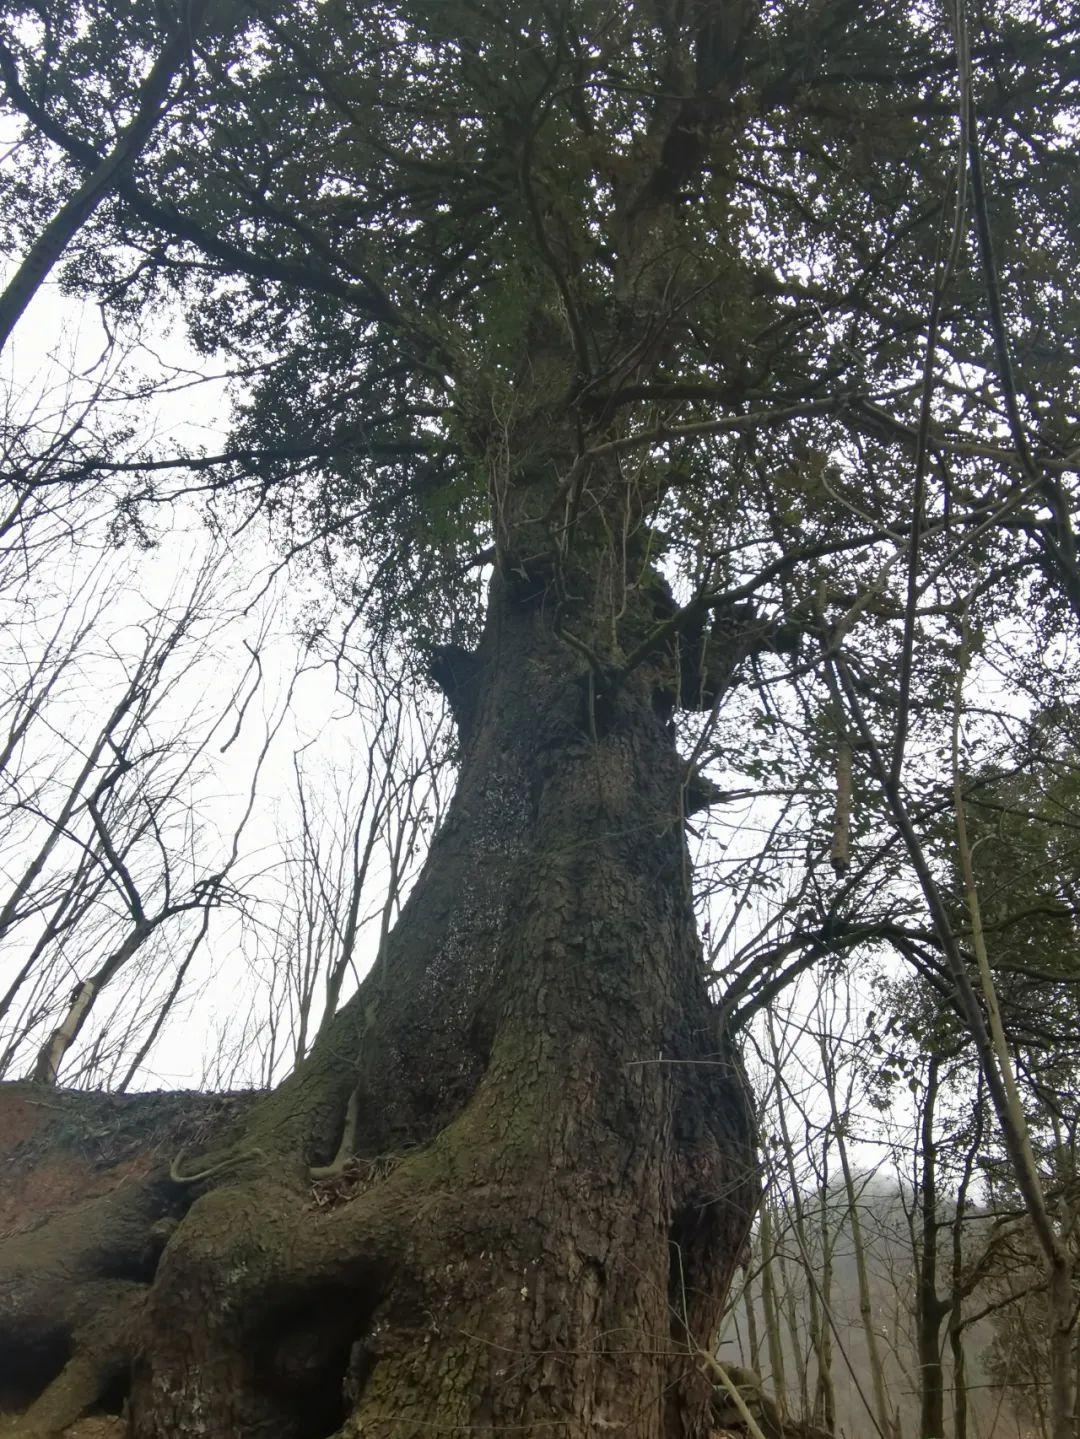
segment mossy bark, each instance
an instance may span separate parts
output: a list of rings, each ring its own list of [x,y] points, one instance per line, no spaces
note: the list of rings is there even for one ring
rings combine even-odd
[[[737,1064],[709,1001],[692,915],[681,803],[684,772],[656,699],[657,669],[645,665],[600,700],[577,649],[562,639],[543,600],[496,581],[486,632],[470,676],[475,685],[458,794],[383,958],[292,1079],[254,1105],[221,1143],[184,1160],[184,1172],[215,1170],[201,1185],[164,1187],[189,1205],[146,1289],[129,1408],[135,1439],[309,1439],[331,1434],[393,1438],[506,1430],[523,1435],[695,1439],[707,1433],[711,1385],[698,1352],[711,1344],[754,1206],[750,1113]],[[358,1122],[351,1146],[372,1176],[346,1203],[314,1204],[309,1168],[334,1159],[351,1094]]]

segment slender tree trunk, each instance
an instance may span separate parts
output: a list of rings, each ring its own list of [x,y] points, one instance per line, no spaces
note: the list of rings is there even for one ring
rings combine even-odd
[[[744,1305],[747,1327],[747,1356],[749,1367],[756,1372],[760,1374],[760,1344],[752,1288],[748,1276],[743,1293]]]
[[[767,1198],[761,1210],[760,1230],[762,1261],[762,1285],[763,1311],[769,1358],[772,1390],[782,1413],[787,1411],[787,1386],[784,1363],[779,1305],[777,1299],[773,1267],[775,1259],[771,1202]]]
[[[920,1439],[940,1439],[944,1432],[944,1376],[941,1355],[940,1331],[948,1306],[940,1300],[937,1291],[938,1218],[937,1203],[936,1141],[934,1135],[934,1120],[941,1061],[933,1055],[929,1061],[921,1124],[921,1147],[922,1169],[919,1190],[919,1213],[921,1220],[921,1242],[918,1266],[916,1305],[916,1339],[919,1370],[920,1420]]]
[[[178,999],[190,966],[206,937],[210,924],[212,908],[209,903],[204,907],[200,925],[176,971],[172,984],[153,1021],[116,1087],[116,1091],[121,1093],[128,1089],[157,1040]]]
[[[82,1030],[101,991],[118,970],[139,951],[158,926],[157,920],[135,922],[132,930],[96,971],[77,985],[61,1020],[40,1049],[33,1070],[34,1081],[46,1084],[56,1084],[64,1058]]]
[[[790,1277],[783,1249],[777,1251],[777,1266],[780,1279],[780,1289],[790,1345],[794,1361],[799,1399],[799,1414],[805,1421],[811,1410],[808,1370],[808,1355],[817,1351],[814,1333],[808,1334],[805,1319],[800,1311],[793,1281]]]
[[[968,1208],[968,1196],[978,1158],[982,1151],[986,1104],[985,1081],[980,1073],[976,1092],[974,1122],[958,1187],[951,1226],[951,1285],[948,1333],[953,1364],[953,1439],[967,1439],[969,1414],[963,1308],[964,1301],[973,1291],[977,1283],[977,1274],[964,1275],[964,1230]],[[983,1258],[989,1259],[989,1247]]]
[[[821,1324],[816,1344],[817,1376],[814,1410],[814,1421],[829,1433],[835,1432],[836,1420],[835,1387],[832,1366],[833,1355],[832,1332],[829,1320],[832,1305],[833,1245],[828,1206],[829,1184],[828,1141],[826,1137],[822,1160],[822,1176],[819,1194],[821,1259],[819,1276],[821,1311]]]
[[[874,1323],[869,1274],[859,1208],[859,1200],[846,1142],[845,1123],[841,1118],[837,1101],[835,1068],[823,1051],[823,1071],[825,1075],[833,1128],[842,1170],[848,1220],[850,1225],[858,1289],[860,1319],[867,1349],[877,1422],[882,1435],[889,1434],[891,1426],[891,1415],[885,1381],[884,1367]]]
[[[1075,1439],[1075,1400],[1071,1334],[1076,1320],[1072,1257],[1047,1204],[1037,1162],[1032,1149],[1024,1110],[1004,1029],[982,925],[979,900],[965,818],[964,801],[958,758],[958,735],[963,672],[961,668],[953,737],[954,795],[958,854],[972,930],[972,940],[992,1044],[993,1080],[984,1066],[988,1086],[1005,1138],[1010,1142],[1014,1171],[1042,1252],[1047,1275],[1051,1433],[1054,1439]]]
[[[809,1229],[795,1165],[796,1149],[792,1141],[785,1105],[785,1094],[780,1051],[771,1014],[767,1014],[767,1026],[773,1063],[777,1100],[777,1116],[781,1134],[792,1207],[792,1225],[806,1279],[808,1319],[806,1325],[811,1348],[817,1365],[817,1382],[814,1405],[816,1411],[821,1385],[830,1383],[830,1364],[828,1355],[823,1355],[823,1345],[828,1342],[828,1316],[822,1314],[818,1279]],[[810,1403],[806,1369],[799,1346],[798,1329],[793,1315],[791,1324],[798,1365],[803,1416],[807,1415]]]
[[[948,1332],[953,1371],[953,1439],[967,1439],[968,1425],[968,1406],[966,1358],[963,1340],[963,1326],[958,1305],[950,1312]]]

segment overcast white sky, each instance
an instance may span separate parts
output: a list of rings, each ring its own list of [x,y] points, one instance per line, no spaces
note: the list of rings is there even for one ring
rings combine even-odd
[[[300,564],[276,575],[280,560],[257,523],[226,543],[229,553],[215,597],[190,649],[200,655],[157,719],[158,731],[170,734],[185,722],[189,707],[210,718],[252,665],[248,648],[262,631],[263,681],[228,752],[217,753],[231,726],[222,727],[210,747],[212,763],[196,791],[200,818],[207,829],[229,837],[247,801],[248,786],[268,729],[276,722],[301,651],[296,632],[306,608],[325,602],[325,592]],[[75,756],[81,728],[89,733],[108,709],[148,617],[183,598],[201,565],[224,545],[210,533],[195,501],[147,511],[158,543],[148,552],[119,549],[104,558],[109,578],[96,586],[108,601],[81,668],[80,681],[54,708],[32,751],[44,764],[65,744]],[[295,688],[289,710],[261,769],[258,804],[247,829],[237,880],[261,898],[260,923],[282,882],[276,834],[295,823],[293,755],[303,747],[305,770],[332,790],[365,753],[365,729],[336,691],[333,669],[327,664],[309,671]],[[206,1078],[207,1053],[221,1029],[234,1030],[269,1001],[252,947],[259,949],[257,926],[240,926],[224,913],[216,917],[205,952],[191,970],[186,1007],[181,1005],[154,1052],[143,1086],[197,1084]],[[74,304],[49,284],[37,295],[0,360],[0,382],[11,409],[44,412],[59,402],[65,389],[81,390],[99,374],[106,339],[95,309]],[[61,609],[65,593],[77,592],[100,559],[101,523],[93,539],[22,583],[17,594],[0,595],[0,665],[10,685],[24,672],[28,656]],[[179,387],[154,401],[145,421],[157,439],[170,445],[220,447],[230,406],[223,383]],[[162,361],[176,372],[199,367],[174,329],[165,326],[146,346],[146,368],[152,373]],[[4,988],[34,935],[29,925],[0,952],[0,989]],[[0,852],[0,872],[18,873],[30,838],[22,833],[13,853]],[[362,963],[370,962],[379,926],[370,924],[361,945]],[[257,1063],[241,1062],[236,1080],[258,1079]],[[184,951],[184,927],[178,924],[172,946],[174,961]],[[382,900],[374,883],[366,907],[376,916]],[[74,976],[95,958],[82,952],[71,965]]]

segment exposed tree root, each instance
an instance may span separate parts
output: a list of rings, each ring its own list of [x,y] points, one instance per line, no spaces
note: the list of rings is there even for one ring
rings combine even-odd
[[[72,1355],[58,1374],[8,1432],[12,1439],[51,1439],[86,1414],[120,1383],[125,1387],[137,1343],[138,1323],[144,1311],[147,1289],[142,1285],[119,1282],[88,1287],[82,1291],[82,1304],[91,1311],[85,1322],[75,1325],[71,1333]]]
[[[263,1151],[256,1146],[236,1154],[227,1155],[221,1160],[199,1171],[189,1174],[182,1173],[180,1167],[185,1152],[182,1148],[174,1157],[169,1166],[169,1177],[172,1182],[179,1185],[191,1185],[199,1183],[221,1174],[227,1170],[233,1169],[251,1159],[265,1157]]]
[[[327,1165],[309,1167],[309,1175],[312,1180],[322,1180],[332,1178],[342,1173],[355,1153],[359,1108],[359,1089],[354,1087],[350,1095],[346,1109],[342,1133],[337,1152],[333,1160]]]
[[[204,1143],[245,1108],[245,1101],[213,1096],[99,1096],[18,1084],[0,1086],[0,1141],[9,1134],[17,1138],[5,1155],[5,1207],[15,1226],[0,1234],[0,1391],[6,1404],[23,1412],[3,1429],[4,1436],[50,1436],[126,1392],[150,1286],[163,1250],[190,1203],[189,1193],[169,1179],[163,1162],[154,1163],[154,1151],[171,1149],[186,1136]],[[68,1195],[81,1191],[89,1196],[72,1206]]]

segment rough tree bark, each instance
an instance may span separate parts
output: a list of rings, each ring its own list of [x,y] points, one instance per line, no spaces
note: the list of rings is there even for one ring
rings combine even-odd
[[[21,1432],[54,1433],[131,1369],[130,1432],[137,1439],[314,1439],[318,1436],[424,1436],[504,1429],[518,1434],[683,1439],[706,1434],[712,1381],[701,1369],[755,1205],[750,1112],[736,1059],[714,1019],[693,921],[683,829],[684,775],[659,694],[672,688],[664,655],[602,693],[536,584],[496,579],[479,653],[449,669],[464,746],[459,791],[382,960],[289,1081],[259,1101],[215,1145],[0,1245],[0,1348],[36,1372],[41,1393]],[[634,588],[621,623],[624,648],[655,622],[660,586]],[[348,1154],[355,1155],[347,1201],[313,1204],[313,1165],[326,1199]],[[179,1220],[159,1260],[147,1258],[163,1220]],[[578,633],[605,607],[589,604],[573,616]]]

